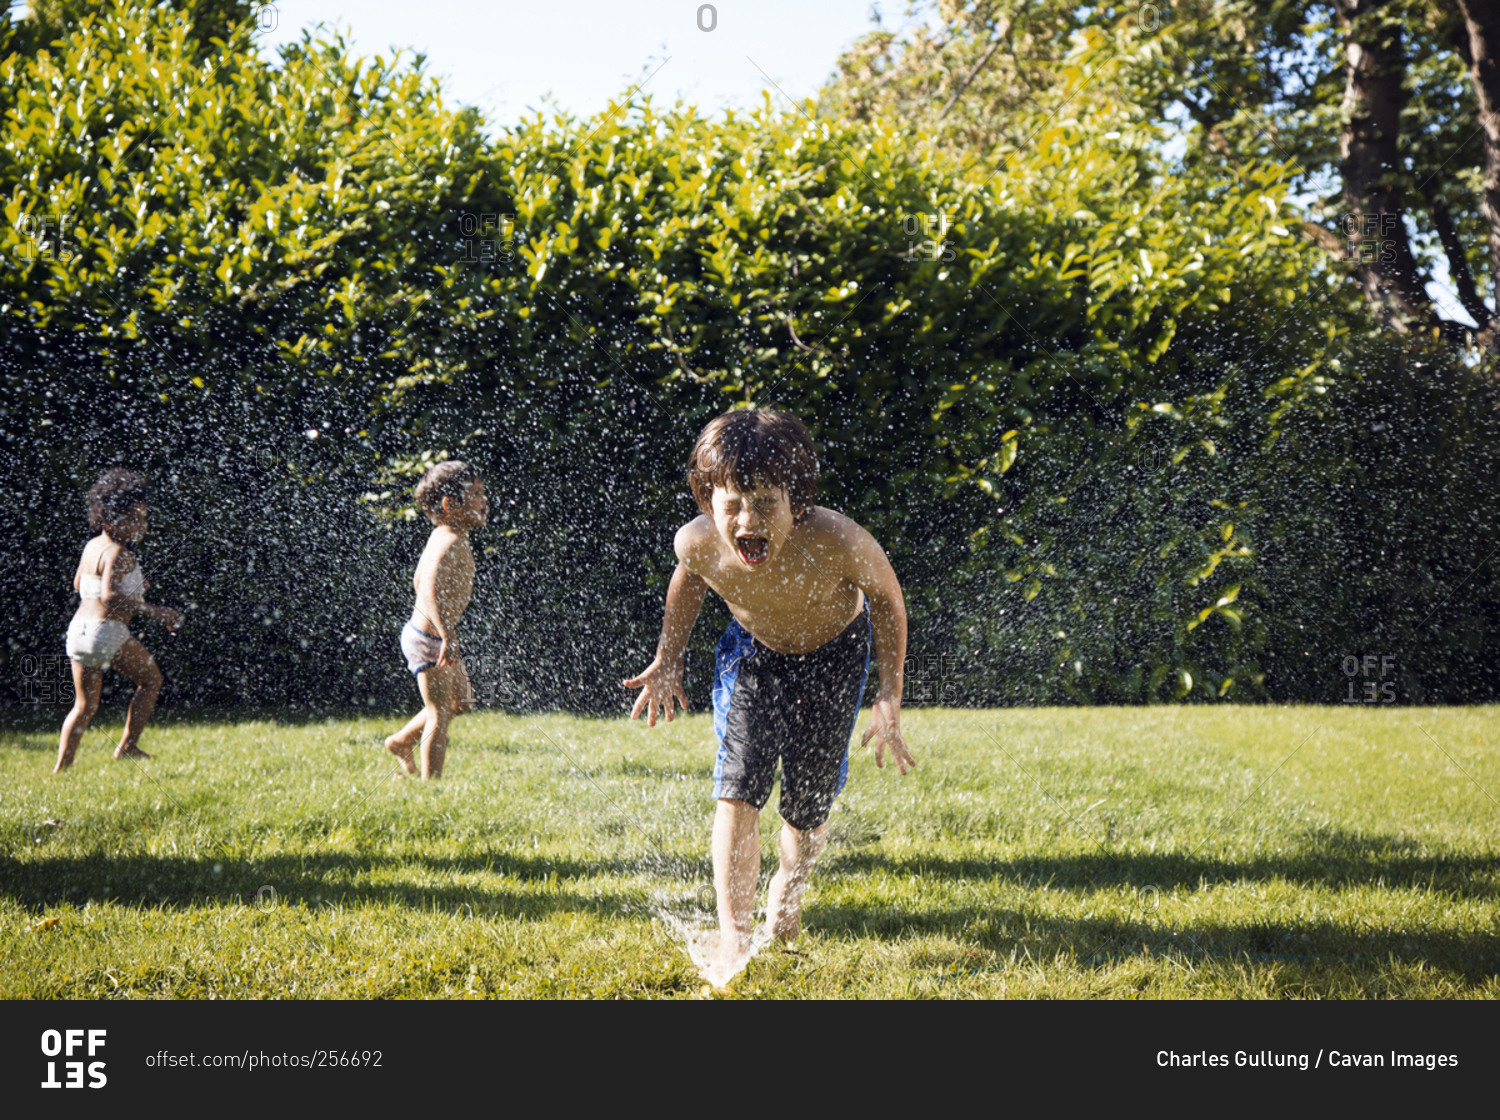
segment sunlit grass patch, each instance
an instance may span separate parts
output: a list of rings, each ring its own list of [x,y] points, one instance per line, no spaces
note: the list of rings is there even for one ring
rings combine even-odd
[[[768,947],[730,987],[735,996],[1433,998],[1500,996],[1500,867],[1494,823],[1500,776],[1492,732],[1496,709],[1192,708],[967,711],[908,709],[903,724],[920,766],[905,779],[858,754],[832,820],[832,843],[809,892],[804,934],[791,953]],[[713,898],[707,857],[713,732],[702,714],[649,730],[620,720],[484,713],[457,722],[446,777],[436,784],[399,778],[380,744],[392,721],[162,723],[149,732],[150,763],[110,760],[111,727],[90,731],[73,772],[52,779],[47,736],[14,730],[0,736],[0,997],[409,998],[703,995],[682,942],[683,927],[710,923]],[[763,827],[763,875],[774,867],[773,813]]]

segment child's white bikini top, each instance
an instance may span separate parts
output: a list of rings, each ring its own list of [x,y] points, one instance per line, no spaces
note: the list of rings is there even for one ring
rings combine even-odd
[[[84,575],[80,578],[79,591],[80,599],[103,599],[102,570],[104,557],[101,549],[97,573]],[[119,583],[119,592],[128,598],[142,599],[144,591],[144,579],[142,571],[138,566],[122,576]]]

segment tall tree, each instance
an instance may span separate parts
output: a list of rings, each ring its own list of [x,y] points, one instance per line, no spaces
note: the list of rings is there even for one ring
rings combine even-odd
[[[1401,22],[1391,13],[1389,0],[1337,0],[1339,24],[1343,30],[1347,70],[1342,112],[1344,122],[1339,145],[1346,212],[1344,218],[1359,281],[1368,300],[1378,309],[1384,321],[1399,330],[1433,318],[1433,308],[1419,273],[1406,228],[1399,135],[1405,65]]]
[[[939,0],[906,36],[877,29],[849,50],[823,97],[829,110],[910,122],[915,142],[953,148],[994,163],[1054,121],[1111,113],[1138,136],[1180,142],[1182,169],[1238,176],[1267,161],[1293,168],[1293,193],[1305,199],[1306,229],[1347,273],[1382,321],[1399,331],[1438,329],[1460,345],[1469,332],[1462,322],[1444,318],[1454,303],[1430,299],[1427,286],[1446,271],[1458,302],[1482,329],[1491,319],[1497,262],[1491,214],[1500,211],[1500,171],[1488,173],[1476,95],[1496,49],[1470,51],[1471,34],[1455,0],[1189,0],[1125,7],[1046,0]],[[1477,10],[1481,38],[1496,4],[1464,0]],[[1492,113],[1496,94],[1485,94]]]
[[[1491,277],[1500,278],[1500,7],[1491,0],[1457,0],[1463,17],[1468,60],[1477,103],[1479,120],[1484,140],[1485,159],[1483,180],[1479,196],[1480,211],[1488,225],[1488,243]],[[1491,331],[1500,334],[1500,296],[1496,297],[1497,308],[1492,312]]]

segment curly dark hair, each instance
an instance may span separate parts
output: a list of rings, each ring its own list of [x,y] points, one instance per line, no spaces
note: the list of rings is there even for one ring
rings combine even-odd
[[[726,413],[712,420],[701,432],[687,464],[687,482],[699,509],[711,513],[713,489],[719,485],[744,492],[760,485],[786,488],[792,509],[799,518],[812,506],[817,492],[819,468],[816,450],[806,426],[795,417],[782,411],[754,409]]]
[[[418,508],[430,518],[441,512],[443,498],[450,498],[457,502],[463,502],[468,485],[482,479],[477,469],[462,461],[444,461],[426,471],[415,488],[415,498]]]
[[[114,468],[104,473],[87,493],[88,524],[93,531],[102,532],[111,524],[116,523],[128,515],[136,507],[149,504],[151,495],[149,485],[143,476],[122,468]]]

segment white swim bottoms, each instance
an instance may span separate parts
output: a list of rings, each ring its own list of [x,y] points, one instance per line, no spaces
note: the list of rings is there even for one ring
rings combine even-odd
[[[421,630],[408,621],[401,634],[400,645],[410,670],[414,675],[426,670],[436,667],[443,639]]]
[[[88,668],[108,668],[122,646],[131,636],[128,626],[124,623],[114,620],[98,620],[76,619],[70,624],[66,639],[66,651],[68,656]]]

